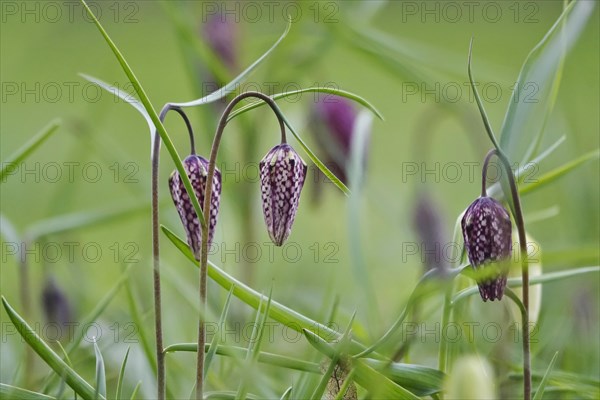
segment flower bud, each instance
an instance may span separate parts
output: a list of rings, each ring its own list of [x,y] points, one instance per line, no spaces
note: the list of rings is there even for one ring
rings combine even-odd
[[[174,170],[169,179],[169,186],[173,201],[176,207],[184,227],[187,237],[188,243],[196,259],[200,260],[202,234],[200,222],[196,215],[194,207],[186,191],[181,178],[177,170]],[[209,163],[206,159],[200,156],[194,154],[187,157],[183,162],[184,169],[185,169],[201,207],[204,205]],[[220,203],[221,185],[221,174],[219,170],[215,169],[212,186],[211,209],[209,221],[209,245],[212,241],[216,224]]]
[[[297,211],[301,192],[304,183],[307,170],[307,165],[289,144],[283,143],[271,149],[259,164],[261,184],[262,204],[265,221],[271,239],[275,245],[281,246],[289,236]]]
[[[492,198],[485,196],[477,199],[466,210],[461,223],[465,245],[471,265],[478,273],[478,284],[481,297],[485,301],[490,300],[501,299],[503,295],[507,277],[507,262],[511,255],[512,248],[511,237],[511,222],[509,213],[501,204]]]
[[[444,384],[444,398],[449,400],[482,399],[494,399],[498,398],[495,392],[494,377],[493,370],[489,363],[486,359],[479,356],[469,355],[457,359],[453,366],[452,370],[446,377]]]
[[[413,227],[417,234],[420,240],[421,260],[423,261],[426,271],[434,269],[445,270],[448,266],[447,257],[444,253],[444,243],[443,238],[444,230],[442,214],[440,216],[440,209],[429,192],[423,190],[418,193],[416,206],[414,211],[413,220]]]

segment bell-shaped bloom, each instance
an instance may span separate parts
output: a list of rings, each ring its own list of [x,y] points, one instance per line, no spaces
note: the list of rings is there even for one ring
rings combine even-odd
[[[509,213],[501,204],[492,198],[485,196],[477,199],[466,210],[461,223],[464,240],[469,260],[476,272],[480,294],[484,301],[490,300],[501,299],[505,289],[508,270],[508,263],[512,253],[511,230],[511,222]]]
[[[176,207],[184,227],[189,245],[192,250],[196,260],[200,260],[202,234],[200,222],[196,215],[192,202],[186,191],[181,178],[177,170],[174,170],[169,179],[169,186],[173,201]],[[194,154],[187,157],[183,162],[184,167],[188,176],[197,198],[201,207],[203,206],[205,197],[209,163],[205,158]],[[221,172],[216,168],[212,183],[211,208],[209,222],[209,245],[212,241],[219,211],[221,188]]]
[[[441,271],[448,267],[448,255],[445,254],[445,245],[443,237],[444,233],[443,219],[440,213],[440,209],[428,191],[422,190],[418,194],[415,208],[413,216],[413,227],[420,240],[421,259],[427,271],[434,269]]]
[[[301,191],[303,187],[308,166],[290,145],[283,143],[271,149],[259,163],[263,212],[269,235],[275,245],[281,246],[289,236],[297,212]]]

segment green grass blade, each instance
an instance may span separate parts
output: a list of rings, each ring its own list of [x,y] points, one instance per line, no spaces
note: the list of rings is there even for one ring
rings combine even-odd
[[[65,376],[66,383],[80,396],[86,400],[96,399],[94,388],[90,385],[61,359],[36,333],[26,322],[10,305],[3,295],[2,297],[2,303],[10,319],[19,333],[31,348],[43,359],[46,364],[56,372],[58,376]]]
[[[191,107],[210,103],[218,100],[233,92],[238,88],[240,83],[273,52],[275,49],[287,35],[291,27],[291,21],[289,21],[284,32],[276,42],[259,58],[246,69],[230,82],[216,91],[202,98],[187,102],[179,103],[170,103],[173,105],[181,107]]]
[[[296,331],[301,333],[303,328],[331,339],[331,340],[341,337],[340,333],[289,308],[273,300],[269,312],[270,317]],[[231,290],[233,286],[233,294],[242,301],[257,310],[261,301],[268,301],[267,297],[259,293],[231,276],[219,268],[209,260],[208,267],[208,273],[209,277],[226,290]],[[167,237],[188,259],[195,267],[199,267],[187,244],[166,227],[161,225],[161,229]],[[365,348],[359,344],[356,343],[357,348]]]
[[[79,212],[57,216],[42,220],[30,226],[23,236],[31,240],[35,240],[53,234],[65,233],[72,230],[86,228],[114,221],[122,221],[126,217],[147,213],[150,209],[150,203],[144,203],[131,206],[121,207],[116,206],[109,209]]]
[[[94,343],[93,341],[95,355],[96,359],[96,380],[95,399],[104,398],[106,397],[106,375],[104,361],[100,350],[94,337]]]
[[[552,27],[544,37],[529,54],[522,67],[510,100],[509,104],[501,130],[500,145],[510,160],[522,160],[532,140],[531,136],[540,132],[544,123],[545,111],[551,99],[556,74],[560,71],[561,60],[569,50],[574,45],[592,13],[596,2],[580,1],[573,1],[564,11]],[[533,83],[537,92],[535,96],[535,101],[526,101],[522,93],[526,88],[522,85]]]
[[[269,96],[275,101],[281,99],[293,96],[297,96],[306,93],[315,92],[324,93],[344,97],[360,104],[368,109],[381,120],[384,120],[383,115],[372,104],[362,97],[348,91],[326,87],[310,87],[286,92],[278,93]],[[227,120],[228,121],[248,111],[262,106],[266,104],[264,101],[256,101],[239,108],[230,114]]]
[[[280,398],[280,400],[290,400],[292,395],[293,388],[291,385],[282,395]]]
[[[530,285],[542,284],[565,279],[591,273],[596,273],[600,272],[600,266],[591,266],[589,267],[585,267],[549,273],[543,274],[542,275],[530,278]],[[464,289],[456,294],[455,295],[452,300],[452,305],[453,305],[468,297],[479,293],[478,286],[471,286],[471,287]],[[522,277],[516,277],[507,279],[507,286],[511,288],[520,287],[522,286]]]
[[[317,385],[311,396],[312,399],[321,399],[326,389],[332,375],[337,367],[343,368],[345,366],[337,364],[339,363],[343,353],[347,350],[348,340],[356,313],[354,312],[339,343],[334,348],[328,344],[321,338],[306,330],[302,332],[312,345],[318,350],[328,348],[326,355],[331,359],[329,366],[322,376],[320,381]]]
[[[406,389],[400,386],[364,363],[363,360],[354,360],[355,376],[355,381],[369,392],[371,398],[403,399],[412,400],[416,400],[420,398],[418,397]]]
[[[120,400],[122,399],[122,391],[124,376],[125,370],[127,363],[130,350],[130,347],[128,347],[122,363],[120,369],[117,384],[115,399]]]
[[[87,12],[94,22],[99,31],[111,49],[136,92],[140,100],[153,123],[154,127],[160,136],[181,177],[187,193],[191,194],[195,193],[188,176],[183,166],[181,159],[157,113],[154,109],[150,100],[133,71],[124,57],[101,24],[97,18],[89,8],[84,0],[80,0]],[[202,210],[197,197],[194,195],[189,195],[198,219],[201,225],[205,226]],[[153,139],[154,132],[151,128],[151,139]]]
[[[211,362],[216,352],[219,345],[220,331],[224,325],[226,321],[229,309],[230,303],[235,285],[230,289],[227,297],[220,317],[218,326],[217,331],[213,337],[205,357],[204,376],[207,376]]]
[[[257,360],[258,362],[284,368],[313,373],[320,373],[319,364],[277,354],[260,351]],[[216,347],[215,354],[223,356],[227,356],[239,359],[248,357],[248,349],[239,346],[217,345]],[[164,353],[179,352],[197,352],[197,343],[177,343],[167,346]],[[209,344],[205,344],[205,351],[209,350]]]
[[[60,119],[55,119],[43,128],[30,140],[18,150],[9,156],[6,160],[2,162],[2,167],[0,171],[0,183],[5,182],[5,176],[16,167],[48,139],[59,127],[61,123]]]
[[[138,392],[141,385],[142,381],[139,381],[136,385],[130,397],[130,400],[134,400],[136,398],[137,392]]]
[[[579,157],[541,176],[536,182],[523,186],[519,190],[520,194],[524,195],[545,186],[554,181],[592,160],[596,160],[600,158],[600,150],[595,150]]]
[[[533,400],[542,400],[544,391],[555,363],[558,357],[558,350],[554,355],[537,389],[533,398]]]
[[[2,383],[0,383],[0,394],[2,398],[7,399],[19,399],[42,400],[55,400],[56,398],[44,394],[31,391],[17,387]]]
[[[149,129],[151,132],[155,129],[154,124],[148,113],[141,102],[130,94],[125,92],[120,89],[109,84],[99,79],[86,74],[80,73],[79,75],[85,79],[99,86],[103,89],[112,94],[120,98],[129,104],[141,114],[144,118],[148,125]]]
[[[66,348],[68,354],[71,354],[74,349],[79,345],[85,334],[83,328],[95,322],[108,306],[117,294],[120,289],[129,278],[129,273],[132,267],[127,267],[118,280],[108,293],[101,299],[93,310],[86,317],[82,319],[79,325],[80,329],[78,329],[72,342]]]

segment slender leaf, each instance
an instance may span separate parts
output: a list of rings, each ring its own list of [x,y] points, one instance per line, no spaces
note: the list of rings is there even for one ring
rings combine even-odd
[[[95,355],[96,359],[96,380],[95,399],[106,397],[106,375],[104,361],[103,357],[97,344],[96,337],[93,342]]]
[[[543,274],[535,277],[530,277],[530,285],[547,283],[586,274],[600,272],[600,266],[591,266],[568,270]],[[464,289],[456,294],[455,295],[452,300],[453,305],[470,296],[479,293],[478,286],[471,286],[471,287]],[[515,277],[507,279],[507,286],[513,288],[522,286],[522,277]]]
[[[293,388],[291,385],[282,395],[280,399],[281,400],[290,400],[292,395]]]
[[[529,54],[523,65],[512,94],[501,130],[500,145],[510,160],[521,160],[532,141],[531,134],[535,135],[542,130],[546,108],[554,89],[552,83],[560,69],[561,60],[566,52],[574,45],[592,13],[596,2],[582,1],[573,1],[564,11],[560,17],[544,37]],[[531,86],[536,92],[533,99],[523,97],[527,89],[526,85]]]
[[[60,119],[55,119],[43,128],[30,140],[18,150],[9,156],[6,160],[2,162],[2,166],[0,170],[0,183],[4,183],[6,174],[12,173],[16,167],[40,146],[57,130],[61,123]]]
[[[90,385],[61,359],[36,333],[26,322],[10,305],[4,296],[2,296],[2,303],[10,319],[19,333],[27,343],[44,361],[52,369],[60,376],[65,376],[65,382],[80,396],[86,400],[96,398],[95,394],[95,389]],[[103,396],[98,397],[103,399]]]
[[[130,400],[134,400],[141,385],[142,381],[139,381],[136,385],[131,395]]]
[[[116,398],[117,400],[121,400],[122,398],[122,390],[125,370],[127,363],[130,350],[130,347],[128,347],[122,363],[120,369],[117,383],[116,394]]]
[[[210,103],[221,99],[236,90],[241,82],[272,53],[275,49],[287,35],[291,27],[291,21],[289,21],[284,32],[276,42],[259,58],[246,69],[230,82],[223,87],[212,93],[207,96],[192,101],[180,103],[171,103],[172,105],[182,107],[191,107]]]
[[[600,150],[595,150],[579,157],[543,175],[534,182],[524,186],[519,189],[519,193],[524,195],[545,186],[554,181],[592,160],[596,160],[600,158]]]
[[[415,400],[420,399],[411,392],[395,383],[369,366],[362,360],[359,359],[354,361],[353,365],[355,370],[355,380],[357,384],[368,390],[370,394],[370,398],[395,399],[404,399]]]
[[[2,383],[0,383],[0,395],[5,399],[20,399],[43,400],[51,400],[56,398],[44,394],[31,391],[17,387]]]
[[[544,391],[548,382],[550,375],[551,372],[558,357],[558,350],[554,355],[543,377],[533,398],[533,400],[542,400]]]
[[[154,131],[155,127],[153,121],[141,102],[136,98],[130,94],[99,79],[83,73],[78,74],[85,79],[99,86],[103,89],[112,94],[120,98],[133,107],[143,116],[148,125],[150,132]]]

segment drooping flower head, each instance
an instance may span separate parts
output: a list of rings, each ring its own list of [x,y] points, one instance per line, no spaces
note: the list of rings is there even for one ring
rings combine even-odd
[[[196,260],[200,260],[202,234],[200,222],[196,215],[192,202],[187,193],[180,175],[176,169],[171,175],[169,179],[169,186],[173,201],[176,207],[184,227],[189,245],[192,250]],[[183,165],[189,178],[197,198],[202,207],[204,203],[209,164],[206,159],[198,155],[192,154],[183,161]],[[219,211],[221,188],[221,172],[216,168],[212,184],[211,209],[209,221],[209,245],[212,241]]]
[[[62,329],[63,328],[74,322],[72,312],[72,308],[66,294],[61,289],[56,282],[54,278],[50,277],[46,281],[43,289],[41,298],[43,310],[45,316],[46,322],[59,325]]]
[[[259,164],[263,212],[269,235],[275,245],[281,246],[289,236],[297,212],[301,191],[303,187],[307,170],[307,165],[291,146],[286,143],[282,143],[269,151]]]
[[[416,205],[413,218],[413,227],[420,239],[421,259],[427,271],[434,269],[442,270],[449,266],[447,256],[444,251],[443,231],[444,233],[443,219],[440,213],[439,207],[435,202],[429,192],[423,190],[418,193]]]
[[[210,14],[202,27],[202,35],[211,49],[223,62],[230,70],[230,72],[234,72],[237,68],[238,60],[238,50],[236,46],[237,42],[237,27],[232,18],[227,18],[227,14],[219,13]]]
[[[492,198],[483,195],[473,202],[466,210],[461,223],[464,240],[469,260],[473,268],[481,274],[478,278],[478,284],[481,297],[485,301],[490,300],[501,299],[506,285],[508,262],[512,253],[511,230],[511,222],[509,213],[501,204]]]

